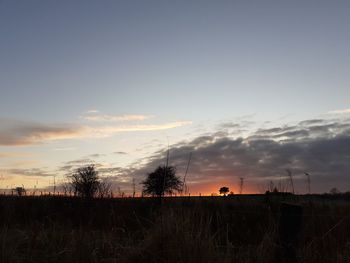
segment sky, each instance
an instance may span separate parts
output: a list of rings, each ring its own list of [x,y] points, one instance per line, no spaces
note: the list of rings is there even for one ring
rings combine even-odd
[[[205,1],[78,1],[32,1],[0,0],[0,189],[9,189],[23,184],[27,189],[52,187],[54,180],[61,184],[78,167],[93,163],[103,176],[126,193],[130,192],[132,179],[139,183],[156,167],[163,164],[169,147],[171,164],[176,166],[179,176],[183,178],[190,152],[192,157],[187,180],[189,190],[193,195],[217,192],[224,184],[237,193],[240,178],[244,178],[244,191],[248,193],[265,191],[269,184],[288,186],[286,168],[292,171],[298,193],[305,193],[305,172],[311,174],[312,192],[327,192],[333,187],[349,192],[350,152],[350,15],[350,3],[346,1],[237,1],[233,0]]]

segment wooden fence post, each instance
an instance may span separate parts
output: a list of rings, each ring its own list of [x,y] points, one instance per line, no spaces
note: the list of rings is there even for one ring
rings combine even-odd
[[[302,206],[293,204],[282,203],[280,208],[279,231],[279,242],[281,246],[281,250],[279,252],[277,256],[278,262],[295,263],[297,262],[297,258],[296,251],[298,244],[298,240],[302,225],[302,220],[303,210]]]

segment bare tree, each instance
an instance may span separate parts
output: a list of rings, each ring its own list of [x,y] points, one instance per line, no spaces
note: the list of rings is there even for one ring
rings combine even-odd
[[[17,187],[12,190],[17,194],[15,195],[21,196],[26,195],[26,191],[24,187],[24,186],[20,187]]]
[[[103,198],[108,197],[110,194],[112,189],[112,185],[111,183],[106,180],[108,179],[100,181],[99,185],[98,186],[98,197]]]
[[[98,192],[101,182],[98,173],[93,165],[87,165],[89,166],[82,167],[77,169],[75,173],[69,177],[70,181],[70,184],[73,189],[74,195],[75,195],[86,198],[91,198],[95,196]]]
[[[335,187],[330,190],[330,194],[335,195],[342,193]]]

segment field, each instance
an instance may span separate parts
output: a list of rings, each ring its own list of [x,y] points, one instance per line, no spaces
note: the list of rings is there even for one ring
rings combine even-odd
[[[87,262],[256,262],[350,262],[350,200],[344,197],[324,196],[295,196],[237,195],[230,197],[174,197],[164,198],[161,205],[158,199],[146,198],[124,198],[83,200],[71,197],[30,197],[0,196],[0,263],[19,262]]]

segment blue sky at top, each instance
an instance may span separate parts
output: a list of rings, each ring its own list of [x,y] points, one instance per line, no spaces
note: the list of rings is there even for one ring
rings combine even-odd
[[[30,1],[0,0],[0,142],[0,153],[7,156],[9,152],[27,152],[34,155],[25,162],[21,158],[9,157],[0,159],[2,170],[18,166],[22,168],[45,167],[52,170],[63,163],[96,153],[110,153],[123,150],[129,152],[129,156],[104,156],[103,161],[122,166],[124,162],[129,164],[147,156],[170,142],[175,143],[212,131],[223,122],[253,119],[258,122],[271,121],[270,126],[316,118],[325,118],[328,112],[350,108],[350,52],[350,3],[346,1],[187,1]],[[90,115],[103,119],[103,121],[92,120]],[[119,117],[132,116],[131,121]]]
[[[67,121],[87,110],[95,108],[105,112],[154,114],[169,118],[214,119],[241,115],[249,113],[260,113],[267,119],[278,114],[313,115],[348,106],[349,90],[349,58],[347,54],[350,38],[348,4],[344,2],[281,1],[258,3],[246,1],[99,1],[2,1],[0,5],[1,55],[1,111],[4,116],[50,121]]]

